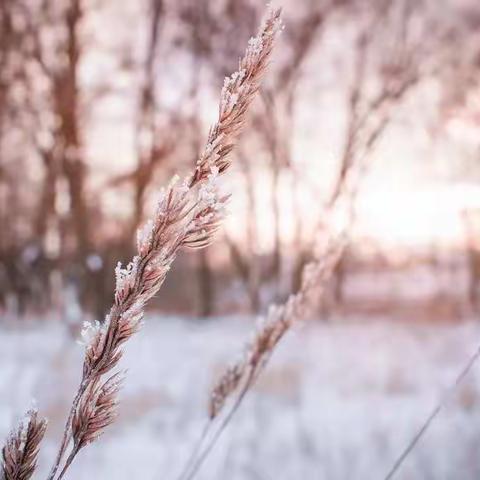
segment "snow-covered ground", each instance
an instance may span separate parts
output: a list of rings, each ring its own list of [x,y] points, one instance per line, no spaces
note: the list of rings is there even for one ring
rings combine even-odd
[[[291,334],[283,342],[261,380],[221,439],[198,478],[206,480],[382,479],[402,447],[415,431],[480,342],[480,326],[470,322],[454,325],[422,325],[376,322],[358,319],[354,322],[309,323]],[[224,365],[235,356],[248,336],[252,324],[249,319],[230,318],[197,322],[170,318],[150,317],[145,328],[128,346],[123,364],[128,370],[119,419],[98,442],[81,452],[68,477],[73,480],[102,479],[175,480],[204,422],[208,387]],[[53,457],[69,402],[79,378],[82,351],[59,325],[40,324],[22,330],[0,329],[0,435],[5,436],[12,424],[29,405],[32,397],[36,397],[39,408],[50,420],[48,435],[41,455],[40,470],[46,471]],[[398,475],[397,479],[480,479],[480,364],[468,376]]]

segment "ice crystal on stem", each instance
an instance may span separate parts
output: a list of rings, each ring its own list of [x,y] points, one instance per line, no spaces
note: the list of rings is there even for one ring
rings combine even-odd
[[[81,338],[78,341],[79,344],[88,347],[92,344],[93,340],[99,335],[102,330],[102,326],[98,320],[93,322],[83,321],[82,329],[80,333]]]

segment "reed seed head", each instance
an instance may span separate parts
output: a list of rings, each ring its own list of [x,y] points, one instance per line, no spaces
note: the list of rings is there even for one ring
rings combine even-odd
[[[34,409],[29,410],[17,429],[11,432],[2,451],[3,463],[3,476],[5,480],[26,480],[30,479],[36,468],[40,444],[46,431],[47,423],[46,419],[38,417],[38,412]]]

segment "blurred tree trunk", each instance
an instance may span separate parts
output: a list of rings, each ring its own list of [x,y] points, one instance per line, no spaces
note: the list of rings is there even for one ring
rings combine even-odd
[[[41,190],[39,202],[37,209],[35,231],[37,232],[38,238],[44,241],[48,231],[49,225],[55,215],[56,203],[56,185],[58,177],[58,168],[56,160],[51,150],[46,150],[42,152],[43,163],[45,170],[45,174],[43,182],[41,186]]]
[[[149,34],[143,73],[144,77],[140,97],[140,103],[138,113],[138,122],[136,131],[137,139],[137,148],[138,166],[133,175],[134,197],[134,207],[129,234],[129,238],[133,238],[144,217],[145,195],[153,176],[154,171],[158,163],[168,152],[158,148],[160,134],[156,125],[156,111],[157,107],[156,90],[157,85],[155,71],[156,59],[159,46],[161,27],[164,10],[164,0],[150,0],[150,14],[147,20],[149,23],[148,28]]]
[[[78,291],[81,306],[90,310],[97,310],[96,306],[101,301],[105,305],[105,299],[100,298],[101,292],[96,288],[95,273],[89,267],[89,255],[94,254],[91,233],[90,211],[87,200],[86,185],[89,172],[83,156],[83,148],[80,129],[80,114],[81,108],[79,95],[78,74],[82,51],[79,35],[80,26],[83,19],[83,7],[82,0],[68,0],[62,19],[66,34],[65,43],[63,51],[65,62],[52,71],[54,108],[60,121],[56,133],[58,142],[61,146],[60,156],[63,174],[67,185],[69,198],[68,223],[72,226],[75,233],[76,245],[75,257],[77,266],[74,272],[75,284],[70,287]],[[64,263],[64,258],[59,258],[60,263]]]
[[[7,97],[10,84],[8,76],[6,74],[13,37],[11,13],[11,2],[6,0],[0,3],[0,221],[2,226],[10,225],[8,217],[7,200],[8,182],[4,154],[4,137],[7,112]],[[7,248],[7,237],[9,232],[5,229],[0,236],[0,257],[2,260],[2,270],[5,269],[3,258],[5,256]],[[5,284],[7,283],[6,272],[0,270],[0,284],[2,287],[0,291],[4,291]]]
[[[208,257],[208,248],[202,248],[198,253],[197,279],[199,288],[199,296],[198,315],[202,317],[208,317],[212,315],[214,310],[213,300],[214,288],[212,275]]]
[[[198,314],[203,317],[210,317],[214,312],[214,308],[215,286],[212,269],[208,254],[209,248],[208,246],[198,250],[197,277],[199,290],[198,305]],[[196,159],[200,153],[202,140],[201,135],[202,130],[199,117],[199,109],[197,108],[191,119],[193,135],[193,151]],[[192,90],[191,97],[193,101],[197,106],[198,99],[198,92],[196,87]]]
[[[269,266],[267,272],[263,275],[265,279],[272,283],[273,291],[273,301],[277,300],[280,293],[280,278],[282,266],[281,235],[281,215],[280,192],[280,183],[281,171],[285,166],[280,151],[280,129],[277,120],[277,114],[272,92],[262,91],[261,97],[263,101],[264,111],[262,115],[258,115],[254,120],[254,125],[262,137],[263,143],[269,156],[270,184],[269,190],[272,215],[271,219],[272,223],[272,248]]]
[[[471,309],[474,313],[478,313],[480,310],[480,243],[479,239],[480,233],[480,210],[471,209],[463,212],[463,217],[465,229],[468,277],[468,299]]]
[[[91,249],[89,215],[86,199],[86,188],[87,168],[82,157],[82,148],[78,121],[80,108],[79,101],[78,70],[81,53],[78,35],[79,26],[83,15],[81,0],[70,0],[64,16],[64,25],[66,29],[65,66],[55,73],[53,80],[55,100],[55,108],[60,120],[58,133],[62,147],[62,160],[63,172],[67,180],[70,195],[71,219],[78,244],[78,259],[83,265]]]
[[[245,287],[248,298],[250,312],[254,314],[258,313],[260,309],[260,276],[261,272],[260,261],[256,250],[258,237],[257,226],[257,204],[255,192],[255,180],[250,163],[242,148],[240,146],[237,152],[239,164],[241,165],[240,171],[244,178],[247,195],[247,208],[245,217],[246,231],[245,252],[242,252],[237,242],[231,238],[226,231],[224,237],[228,245],[233,265]]]
[[[271,155],[271,193],[272,215],[272,221],[273,225],[272,232],[273,241],[272,258],[270,276],[273,281],[274,291],[274,300],[279,293],[280,285],[281,263],[281,231],[280,226],[281,216],[280,193],[280,167],[279,167],[277,155],[272,150]]]
[[[247,197],[246,226],[246,244],[248,259],[242,260],[244,264],[244,273],[251,313],[255,314],[259,312],[260,306],[260,267],[258,255],[256,250],[258,238],[257,226],[258,212],[255,189],[256,186],[254,172],[252,171],[251,164],[248,160],[243,150],[239,148],[238,153],[238,158],[245,181],[245,186]]]

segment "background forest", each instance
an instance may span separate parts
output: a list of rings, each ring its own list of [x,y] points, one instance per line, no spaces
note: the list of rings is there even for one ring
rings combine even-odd
[[[224,183],[232,194],[225,223],[212,246],[180,253],[159,294],[150,303],[146,331],[133,341],[124,362],[130,369],[117,425],[72,468],[70,478],[169,478],[178,472],[200,428],[209,385],[242,344],[255,317],[301,288],[303,267],[312,260],[327,225],[348,222],[348,243],[327,283],[312,292],[309,321],[285,341],[199,478],[253,479],[380,479],[478,343],[480,296],[480,4],[476,0],[282,0],[284,26],[258,96],[252,106]],[[136,232],[155,210],[159,190],[194,166],[218,112],[217,99],[225,78],[235,69],[266,8],[262,0],[1,0],[0,5],[0,385],[0,433],[5,434],[34,394],[50,419],[46,447],[40,457],[40,471],[48,471],[43,458],[52,455],[77,378],[82,353],[74,345],[85,320],[103,319],[114,299],[116,262],[126,263],[135,253]],[[480,389],[473,373],[398,479],[475,479],[480,471]],[[350,181],[348,218],[332,214]]]

